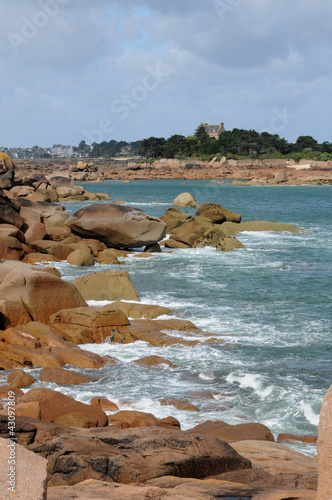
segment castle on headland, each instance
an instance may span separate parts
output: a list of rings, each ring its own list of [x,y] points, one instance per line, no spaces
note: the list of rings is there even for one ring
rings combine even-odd
[[[203,124],[205,128],[207,134],[212,138],[218,139],[221,134],[221,133],[225,132],[224,122],[221,122],[217,125],[213,125],[205,123]]]

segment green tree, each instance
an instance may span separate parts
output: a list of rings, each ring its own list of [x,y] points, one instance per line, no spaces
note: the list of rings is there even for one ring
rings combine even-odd
[[[323,153],[332,153],[332,143],[328,142],[329,141],[325,141],[320,145],[321,147],[321,149]]]
[[[211,141],[215,141],[215,139],[214,138],[210,138],[203,124],[200,124],[195,131],[195,137],[197,137],[198,141],[197,145],[198,149],[198,153],[202,155],[208,153],[209,146]]]
[[[157,158],[162,156],[163,154],[163,148],[165,144],[165,138],[150,137],[150,138],[142,140],[138,149],[138,154],[148,159],[151,158]]]
[[[95,144],[92,152],[91,156],[96,157],[114,157],[119,156],[124,149],[130,149],[130,144],[125,141],[119,141],[111,140],[110,142],[104,141],[99,144]]]
[[[199,141],[198,137],[194,135],[195,136],[190,136],[186,137],[185,142],[185,147],[183,151],[184,155],[189,157],[194,156],[198,154],[199,148]]]
[[[317,149],[318,143],[313,137],[309,136],[299,136],[296,142],[296,145],[297,151],[301,151],[306,148],[310,148],[314,150],[316,150]]]
[[[220,153],[220,146],[217,140],[214,139],[210,141],[207,148],[207,154],[210,155],[215,155],[219,153]]]
[[[175,134],[177,135],[172,135],[165,143],[163,150],[163,155],[167,158],[174,158],[175,155],[181,154],[186,145],[186,140],[184,136],[183,135],[179,135]]]

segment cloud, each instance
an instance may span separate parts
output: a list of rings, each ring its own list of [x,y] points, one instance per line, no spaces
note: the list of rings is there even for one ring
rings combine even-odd
[[[324,121],[318,118],[331,112],[330,86],[332,78],[330,66],[332,47],[329,22],[332,14],[332,5],[322,0],[299,0],[275,2],[271,0],[205,0],[157,2],[153,0],[94,0],[17,0],[2,4],[2,14],[6,21],[0,37],[0,112],[6,115],[6,127],[1,132],[2,145],[47,145],[58,142],[78,144],[86,131],[98,131],[103,140],[134,140],[153,135],[169,137],[172,133],[191,134],[201,121],[215,122],[224,121],[227,128],[239,127],[261,129],[267,128],[274,110],[287,108],[295,118],[284,128],[282,135],[291,140],[303,133],[309,133],[321,141],[329,139]],[[153,81],[148,71],[159,67],[167,68],[166,76]],[[112,127],[100,127],[104,120],[112,121]],[[120,106],[127,106],[129,112],[119,111]],[[305,110],[307,131],[303,130]]]

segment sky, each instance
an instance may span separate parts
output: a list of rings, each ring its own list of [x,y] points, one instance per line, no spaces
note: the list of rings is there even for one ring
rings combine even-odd
[[[83,139],[88,143],[116,140],[135,141],[152,136],[169,138],[172,134],[192,135],[200,123],[224,123],[226,130],[236,128],[253,129],[277,134],[293,143],[301,135],[311,135],[320,142],[332,140],[329,124],[332,113],[332,2],[322,0],[118,0],[0,0],[2,23],[0,38],[0,147],[48,147],[56,143],[76,145]]]

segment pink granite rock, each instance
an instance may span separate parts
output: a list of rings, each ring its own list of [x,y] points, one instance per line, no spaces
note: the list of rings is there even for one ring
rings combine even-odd
[[[15,498],[15,500],[46,500],[47,468],[47,460],[13,441],[9,439],[0,438],[0,499]]]
[[[331,385],[322,403],[320,417],[318,432],[318,445],[317,449],[318,453],[318,483],[317,500],[326,500],[332,498],[332,385]]]

